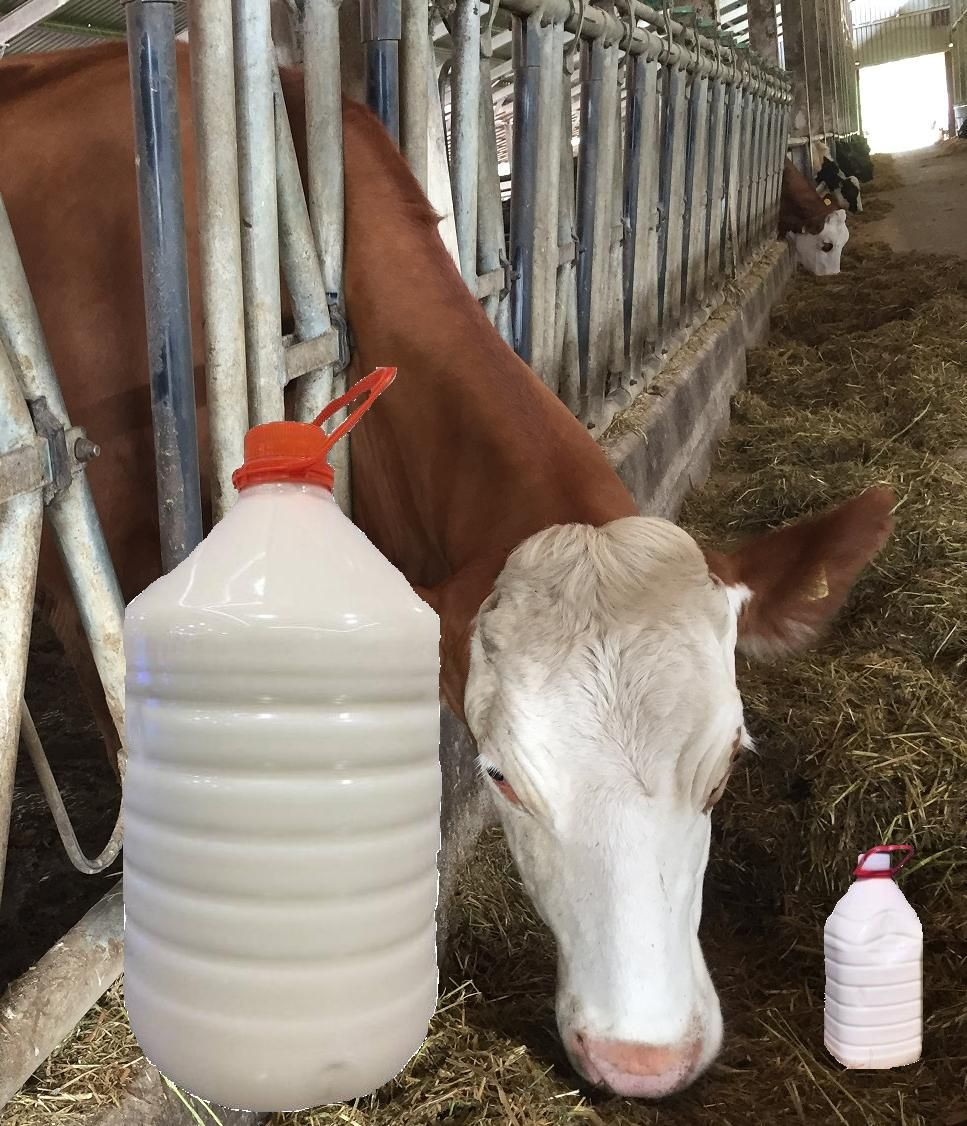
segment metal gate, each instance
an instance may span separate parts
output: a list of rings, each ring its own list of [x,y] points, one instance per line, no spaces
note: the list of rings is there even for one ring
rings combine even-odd
[[[598,4],[577,0],[459,0],[441,12],[423,0],[362,0],[359,25],[367,98],[425,186],[446,156],[432,138],[446,136],[457,253],[463,277],[500,333],[592,432],[598,435],[720,302],[724,283],[775,237],[790,95],[786,78],[711,24],[677,7],[678,19],[633,0]],[[189,36],[198,158],[202,286],[214,519],[235,501],[231,480],[248,426],[283,417],[285,387],[295,380],[295,417],[310,420],[341,387],[348,359],[342,289],[343,209],[339,0],[292,0],[306,79],[307,183],[303,190],[272,47],[270,0],[210,0],[191,5]],[[67,850],[82,872],[102,871],[118,854],[121,824],[93,862],[80,853],[22,697],[42,522],[46,518],[59,546],[116,726],[123,740],[122,601],[83,469],[97,448],[68,418],[6,214],[0,202],[0,830],[0,891],[19,739],[35,763]],[[174,60],[182,10],[169,0],[124,0],[140,173],[141,230],[163,570],[176,566],[203,536]],[[0,1108],[121,972],[121,902],[118,885],[31,971],[11,987],[0,1006]],[[0,43],[12,40],[72,0],[31,0],[0,21]],[[295,334],[281,337],[280,264],[293,303]],[[500,150],[510,129],[509,230],[503,214]],[[350,510],[348,450],[342,444],[335,473],[343,510]]]

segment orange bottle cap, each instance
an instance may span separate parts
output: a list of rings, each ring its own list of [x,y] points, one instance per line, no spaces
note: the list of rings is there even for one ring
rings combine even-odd
[[[238,491],[259,484],[281,482],[295,482],[318,485],[331,490],[335,477],[327,459],[329,451],[345,434],[349,432],[396,376],[396,368],[379,368],[359,381],[345,394],[330,403],[312,423],[284,421],[267,423],[251,428],[244,437],[244,462],[233,474],[232,481]],[[338,411],[363,395],[366,400],[331,434],[326,434],[321,425]]]

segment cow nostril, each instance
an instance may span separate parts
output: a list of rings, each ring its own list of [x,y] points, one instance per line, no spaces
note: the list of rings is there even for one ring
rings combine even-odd
[[[828,252],[832,251],[834,245],[831,241],[823,243],[822,248],[823,251],[828,253]]]
[[[702,1053],[702,1040],[694,1039],[673,1045],[652,1045],[626,1041],[595,1039],[579,1035],[577,1039],[580,1046],[579,1057],[590,1066],[585,1069],[588,1078],[610,1089],[613,1093],[627,1097],[660,1098],[682,1089],[691,1082]]]

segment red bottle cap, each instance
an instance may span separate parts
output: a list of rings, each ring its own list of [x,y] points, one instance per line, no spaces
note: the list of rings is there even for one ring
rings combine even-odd
[[[312,423],[283,421],[264,424],[251,428],[244,437],[244,463],[233,473],[232,482],[239,491],[258,484],[281,482],[295,482],[318,485],[331,490],[335,478],[327,459],[329,452],[338,441],[353,428],[379,395],[393,382],[398,369],[386,367],[377,369],[359,381],[345,394],[330,403]],[[322,430],[322,424],[341,409],[365,394],[365,400],[331,435]]]

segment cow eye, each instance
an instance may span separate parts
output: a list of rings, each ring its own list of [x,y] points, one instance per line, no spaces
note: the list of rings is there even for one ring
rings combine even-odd
[[[826,241],[828,242],[823,243],[822,248],[823,252],[828,252],[832,251],[834,244],[830,241]]]
[[[488,764],[485,769],[488,776],[492,781],[495,787],[502,796],[513,805],[521,806],[521,802],[513,788],[507,781],[504,775],[495,767]]]

